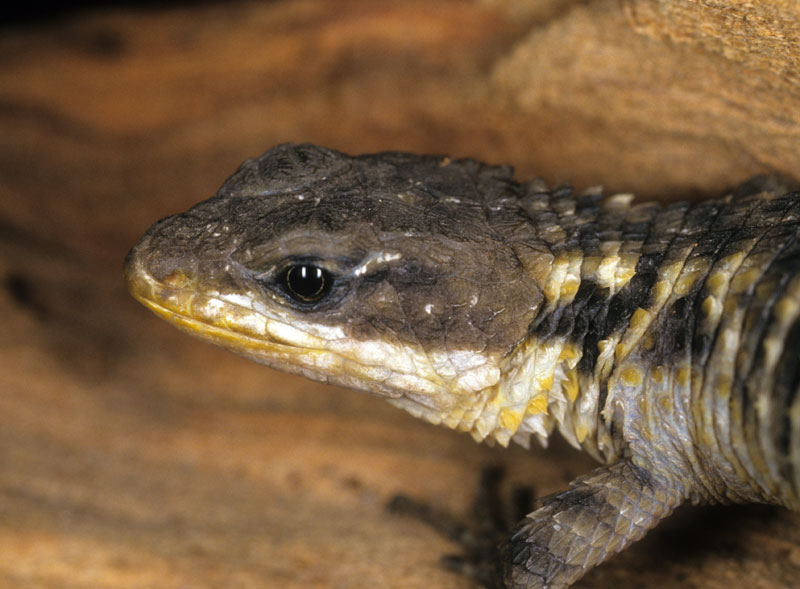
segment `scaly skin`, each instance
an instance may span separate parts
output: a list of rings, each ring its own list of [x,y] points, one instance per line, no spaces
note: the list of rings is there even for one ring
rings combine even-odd
[[[550,498],[521,522],[503,552],[508,587],[564,587],[644,534],[683,502],[765,502],[800,509],[800,196],[770,179],[753,180],[722,199],[694,204],[632,204],[630,195],[573,194],[569,189],[548,190],[541,182],[515,183],[510,169],[464,160],[396,153],[355,157],[309,145],[281,145],[244,164],[211,199],[154,225],[127,257],[126,274],[132,294],[156,313],[194,334],[275,368],[377,394],[423,418],[506,444],[512,439],[527,446],[531,434],[545,443],[553,428],[606,465]]]

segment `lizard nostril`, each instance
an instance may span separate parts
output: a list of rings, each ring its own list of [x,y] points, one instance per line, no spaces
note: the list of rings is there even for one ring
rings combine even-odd
[[[163,285],[173,288],[179,288],[183,286],[187,283],[188,279],[185,273],[181,270],[175,270],[165,277],[162,281]]]
[[[197,263],[196,256],[186,247],[163,247],[158,240],[144,238],[135,248],[131,255],[133,259],[133,265],[137,266],[138,270],[160,285],[170,288],[179,288],[184,286],[196,275]]]
[[[185,286],[196,273],[196,258],[190,254],[176,254],[164,257],[163,253],[154,252],[143,260],[143,267],[155,281],[165,287],[172,288],[180,288]]]

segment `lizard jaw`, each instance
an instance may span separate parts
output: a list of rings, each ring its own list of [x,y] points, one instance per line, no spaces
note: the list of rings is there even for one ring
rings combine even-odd
[[[372,393],[386,398],[396,405],[433,423],[443,423],[455,429],[472,432],[476,439],[486,438],[495,429],[481,417],[502,376],[497,360],[469,350],[457,350],[449,353],[431,354],[412,346],[381,340],[357,340],[347,335],[343,328],[315,323],[265,303],[258,294],[244,291],[228,292],[203,288],[200,281],[189,272],[175,270],[159,280],[147,269],[146,254],[133,250],[126,260],[125,273],[128,287],[133,297],[154,313],[185,332],[267,366],[315,380]]]

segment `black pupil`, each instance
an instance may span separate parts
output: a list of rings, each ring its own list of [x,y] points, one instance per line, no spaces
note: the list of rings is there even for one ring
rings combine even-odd
[[[313,265],[302,264],[289,267],[285,275],[285,281],[287,289],[290,295],[297,300],[303,302],[314,302],[322,298],[327,292],[330,286],[330,278],[328,273],[321,268]]]

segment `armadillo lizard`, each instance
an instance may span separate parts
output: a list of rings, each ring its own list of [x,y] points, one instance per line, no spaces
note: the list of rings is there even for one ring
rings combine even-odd
[[[602,196],[598,190],[576,195],[568,188],[548,189],[541,181],[515,182],[511,169],[468,160],[390,152],[356,157],[314,146],[285,144],[243,164],[213,198],[155,224],[130,253],[125,269],[131,293],[151,310],[183,329],[271,367],[376,394],[424,419],[470,433],[475,439],[527,445],[531,436],[545,442],[554,429],[605,465],[551,497],[519,524],[503,551],[508,587],[567,587],[591,568],[638,539],[682,503],[767,502],[800,509],[800,198],[769,178],[748,182],[723,198],[696,203],[634,204],[630,195]]]

